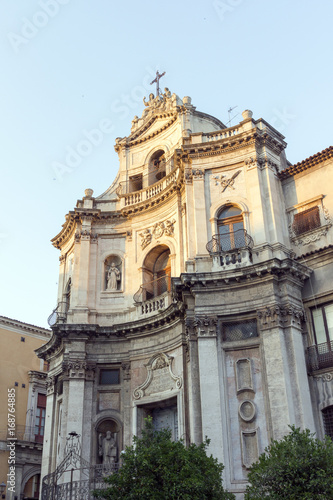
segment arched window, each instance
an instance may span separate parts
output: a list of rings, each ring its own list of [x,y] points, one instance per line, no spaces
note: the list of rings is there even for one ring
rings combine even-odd
[[[235,206],[231,205],[227,205],[219,212],[218,219],[218,231],[221,249],[223,251],[227,251],[235,249],[245,247],[245,238],[243,218],[241,209]]]

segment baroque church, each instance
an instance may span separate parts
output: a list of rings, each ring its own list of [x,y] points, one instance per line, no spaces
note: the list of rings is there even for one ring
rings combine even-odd
[[[250,110],[243,111],[241,123],[227,128],[219,119],[197,110],[188,96],[181,99],[166,88],[164,93],[150,94],[141,118],[134,116],[129,136],[116,139],[115,149],[119,157],[119,172],[110,187],[98,197],[88,188],[51,242],[60,252],[58,305],[51,318],[53,338],[36,352],[49,364],[42,471],[43,499],[70,498],[73,490],[88,484],[87,492],[76,498],[87,499],[96,474],[115,470],[121,462],[121,452],[142,429],[146,416],[151,415],[156,429],[170,427],[173,438],[199,444],[207,436],[210,440],[209,452],[224,464],[224,486],[242,500],[249,468],[272,439],[281,439],[289,430],[290,424],[316,432],[321,439],[326,434],[333,436],[333,266],[332,189],[333,146],[293,166],[286,160],[284,136],[262,118],[255,118]]]

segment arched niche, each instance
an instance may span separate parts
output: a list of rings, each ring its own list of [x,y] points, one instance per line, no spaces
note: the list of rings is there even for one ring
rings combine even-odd
[[[120,454],[122,450],[122,435],[120,423],[114,419],[110,418],[105,418],[96,425],[96,447],[97,451],[96,456],[96,463],[108,466],[118,463]]]
[[[143,263],[142,272],[143,274],[142,279],[144,295],[143,300],[148,300],[164,293],[165,292],[170,291],[171,285],[171,263],[170,250],[167,245],[156,245],[146,256]]]
[[[123,269],[122,260],[120,256],[115,254],[111,254],[105,259],[104,264],[104,290],[110,292],[116,292],[122,290],[123,276]]]
[[[148,165],[148,185],[151,185],[157,182],[166,176],[166,169],[165,152],[163,149],[159,149],[153,153],[150,157]]]

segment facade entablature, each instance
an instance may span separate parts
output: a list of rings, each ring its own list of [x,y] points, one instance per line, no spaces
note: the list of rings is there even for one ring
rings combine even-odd
[[[301,284],[310,276],[311,270],[306,266],[289,258],[282,260],[275,258],[262,263],[255,264],[246,267],[228,270],[221,270],[214,272],[188,272],[181,274],[179,278],[173,280],[175,292],[177,297],[177,291],[183,287],[191,289],[196,286],[213,287],[220,287],[222,283],[224,286],[229,287],[233,284],[237,284],[249,282],[253,284],[253,280],[257,279],[260,281],[264,276],[272,275],[280,277],[287,276],[291,276]]]

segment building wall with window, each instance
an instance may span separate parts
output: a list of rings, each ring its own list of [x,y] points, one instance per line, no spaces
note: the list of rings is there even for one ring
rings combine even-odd
[[[198,443],[207,435],[211,440],[210,452],[225,464],[225,485],[241,499],[246,486],[248,469],[272,439],[279,439],[288,432],[290,424],[309,428],[322,436],[331,429],[332,385],[331,331],[332,275],[332,190],[328,181],[333,163],[332,147],[294,166],[286,160],[284,137],[263,119],[254,119],[251,111],[244,110],[240,124],[228,128],[216,118],[196,110],[189,97],[180,98],[166,90],[161,96],[149,98],[141,118],[134,117],[129,137],[117,138],[115,148],[119,156],[119,173],[111,186],[96,198],[90,188],[69,214],[61,231],[52,241],[61,252],[58,305],[50,317],[53,334],[48,344],[38,350],[39,356],[50,363],[47,390],[44,454],[42,476],[50,487],[55,469],[60,471],[75,435],[82,464],[90,464],[100,471],[114,468],[118,464],[121,451],[142,428],[146,415],[152,415],[156,428],[171,427],[173,438]],[[66,471],[57,476],[58,484],[65,489]],[[83,481],[82,470],[75,472],[75,481]]]
[[[1,316],[0,321],[1,366],[0,375],[0,393],[2,404],[0,408],[0,450],[0,482],[5,482],[7,486],[5,498],[10,499],[15,497],[20,498],[21,493],[30,498],[38,498],[40,478],[43,434],[43,423],[42,418],[38,419],[38,401],[46,395],[46,363],[37,357],[35,350],[45,344],[50,338],[50,330],[38,327]],[[15,494],[8,490],[9,455],[8,440],[11,436],[15,438],[14,460],[15,474]],[[37,419],[39,424],[37,429]],[[9,433],[13,431],[13,436]]]

